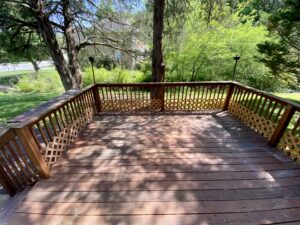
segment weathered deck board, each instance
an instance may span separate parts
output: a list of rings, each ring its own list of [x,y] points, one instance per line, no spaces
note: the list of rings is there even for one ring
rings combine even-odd
[[[158,181],[164,180],[175,181],[179,180],[184,181],[184,180],[188,181],[199,180],[205,181],[210,180],[255,180],[272,179],[288,177],[300,177],[300,169],[293,169],[291,170],[285,170],[262,172],[263,171],[255,172],[243,172],[239,171],[235,172],[209,172],[173,173],[152,172],[142,173],[124,173],[120,174],[104,173],[77,174],[75,173],[56,173],[54,177],[49,182],[56,181],[141,181],[145,180]],[[45,180],[46,183],[48,180]]]
[[[264,224],[281,223],[300,224],[300,166],[268,147],[265,140],[235,119],[220,113],[208,115],[175,115],[105,116],[96,118],[82,134],[74,144],[52,169],[53,175],[51,179],[38,182],[26,196],[16,209],[8,224],[12,225],[23,224],[54,225],[58,224],[79,225],[150,225],[243,224]]]

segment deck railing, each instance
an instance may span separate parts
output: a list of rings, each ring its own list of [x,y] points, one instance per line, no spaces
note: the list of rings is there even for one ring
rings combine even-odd
[[[228,90],[229,90],[230,82],[204,82],[200,83],[196,82],[195,83],[189,82],[191,83],[184,82],[186,83],[150,83],[128,84],[101,84],[97,85],[100,96],[100,108],[101,112],[133,112],[166,111],[196,111],[218,109],[223,109],[225,103]]]
[[[51,175],[50,168],[63,153],[67,148],[74,141],[78,134],[92,118],[96,110],[95,100],[92,87],[89,87],[84,90],[68,93],[55,101],[46,104],[39,107],[35,111],[28,113],[28,115],[18,117],[10,122],[19,122],[12,125],[0,135],[0,183],[10,195],[12,195],[35,183],[40,178],[49,178]]]
[[[238,83],[234,83],[234,85],[228,109],[229,113],[237,117],[254,130],[259,133],[267,139],[270,146],[276,146],[288,154],[294,159],[300,161],[300,105],[257,90],[249,87],[244,86]]]
[[[0,169],[1,171],[0,176],[0,180],[2,185],[9,194],[12,195],[18,191],[22,190],[27,186],[32,184],[38,180],[38,176],[37,169],[34,164],[35,159],[31,157],[31,152],[27,145],[26,141],[23,136],[11,129],[3,131],[0,141]]]
[[[17,118],[12,122],[17,122],[0,134],[0,182],[10,195],[14,194],[33,184],[41,178],[47,178],[51,176],[51,167],[76,138],[78,134],[93,117],[95,113],[107,113],[116,112],[120,113],[153,112],[160,112],[218,110],[227,110],[232,115],[238,118],[254,130],[264,136],[271,146],[276,146],[294,159],[300,161],[300,106],[274,96],[234,82],[191,82],[189,83],[149,83],[127,84],[97,84],[80,91],[70,92],[51,102],[41,106],[29,113]]]

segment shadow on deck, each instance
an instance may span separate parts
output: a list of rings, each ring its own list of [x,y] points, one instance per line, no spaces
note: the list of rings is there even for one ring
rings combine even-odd
[[[230,116],[225,112],[217,112],[210,114],[200,113],[196,114],[124,115],[98,115],[82,132],[78,138],[52,168],[53,176],[47,180],[40,180],[22,199],[17,205],[7,224],[12,225],[25,224],[58,225],[151,225],[246,224],[264,224],[281,223],[300,224],[300,166],[267,145],[267,141],[240,121]]]

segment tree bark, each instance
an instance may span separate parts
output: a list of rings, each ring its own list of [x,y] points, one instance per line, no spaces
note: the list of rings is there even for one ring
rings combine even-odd
[[[154,4],[153,25],[153,40],[152,61],[152,81],[155,82],[163,82],[165,77],[165,67],[163,59],[162,42],[164,26],[164,16],[165,0],[154,0]],[[152,92],[151,97],[156,99],[160,99],[163,100],[164,95],[164,91],[162,85]]]
[[[78,88],[78,85],[74,82],[73,75],[65,58],[57,40],[55,33],[52,27],[48,18],[45,14],[43,10],[43,1],[41,0],[31,0],[31,6],[36,12],[36,16],[39,28],[39,30],[47,46],[52,59],[59,74],[63,85],[66,91],[67,90],[74,89],[74,88]]]
[[[73,88],[78,89],[79,89],[82,81],[82,76],[79,63],[77,46],[75,42],[74,35],[74,31],[72,27],[68,27],[65,32],[66,41],[67,45],[67,49],[69,64],[69,68],[71,72],[72,76],[72,80]]]
[[[40,69],[37,63],[34,59],[31,59],[30,61],[33,66],[34,69],[36,73],[40,70]]]
[[[164,60],[163,62],[162,42],[164,26],[164,14],[165,0],[154,0],[154,5],[153,26],[153,41],[152,62],[152,81],[155,82],[160,82],[164,81],[165,69]]]
[[[78,52],[79,50],[77,45],[75,41],[75,34],[73,22],[72,14],[69,7],[70,1],[68,0],[63,0],[64,5],[63,9],[64,21],[64,28],[65,26],[64,34],[66,39],[67,51],[69,63],[69,68],[72,74],[72,78],[73,88],[78,89],[79,89],[81,84],[82,78],[78,56]]]

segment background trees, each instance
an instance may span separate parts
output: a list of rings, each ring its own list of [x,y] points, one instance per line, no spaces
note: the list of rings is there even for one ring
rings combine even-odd
[[[280,76],[284,79],[289,74],[293,74],[297,80],[296,83],[299,84],[300,82],[300,1],[296,0],[286,0],[284,5],[276,12],[271,15],[268,20],[267,27],[269,31],[269,35],[273,38],[258,45],[258,51],[264,55],[261,57],[259,57],[259,61],[263,62],[266,66],[270,68],[271,72],[275,75]]]
[[[111,75],[112,79],[105,75],[103,81],[119,80],[123,82],[146,81],[179,81],[224,80],[232,79],[232,73],[234,62],[232,57],[238,54],[242,56],[237,69],[237,81],[265,90],[272,90],[299,85],[299,0],[293,0],[221,0],[190,0],[186,1],[168,0],[66,0],[59,1],[48,0],[1,0],[0,5],[0,58],[8,56],[15,61],[22,60],[37,61],[51,55],[65,89],[78,88],[88,83],[82,81],[82,74],[89,77],[89,65],[87,59],[89,55],[95,56],[97,65],[104,74],[111,74],[111,72],[104,73],[103,69],[118,73]],[[120,74],[132,74],[126,72],[116,72],[124,69],[135,70],[140,70],[138,78],[134,77],[119,79]]]
[[[46,46],[39,36],[33,33],[27,33],[14,35],[17,31],[9,33],[0,33],[0,37],[1,49],[3,53],[2,57],[5,61],[14,63],[26,61],[31,62],[36,72],[40,70],[38,65],[39,61],[45,60],[45,59],[49,58],[49,54],[48,54]]]
[[[165,41],[167,46],[171,46],[166,53],[166,68],[167,72],[166,79],[170,81],[177,81],[232,80],[232,75],[234,62],[233,57],[238,53],[242,58],[239,63],[237,70],[237,75],[238,81],[264,89],[269,89],[272,85],[270,80],[274,81],[276,78],[271,76],[266,67],[261,63],[255,61],[254,56],[258,54],[256,45],[262,41],[266,40],[267,31],[263,25],[258,25],[254,26],[251,19],[241,22],[242,18],[239,16],[240,10],[232,13],[230,6],[223,6],[222,15],[217,8],[211,15],[211,21],[207,24],[206,5],[199,6],[199,2],[195,1],[190,4],[195,10],[189,12],[189,16],[175,43]]]
[[[0,4],[1,11],[0,14],[0,26],[1,32],[12,36],[33,33],[40,36],[45,44],[59,74],[64,87],[67,90],[74,88],[80,88],[82,77],[78,55],[80,50],[88,46],[104,46],[130,52],[130,49],[126,49],[120,39],[115,36],[114,38],[106,36],[107,30],[111,29],[104,22],[109,21],[119,24],[125,24],[118,17],[110,13],[109,6],[115,1],[98,1],[88,0],[84,1],[78,0],[64,0],[60,1],[46,0],[21,0],[17,1],[3,0]],[[103,4],[108,5],[108,9],[103,12]],[[117,1],[122,12],[124,7],[121,6],[121,1]],[[91,31],[97,31],[98,36],[93,36]],[[110,32],[115,32],[112,28]],[[67,57],[63,56],[65,52]]]

